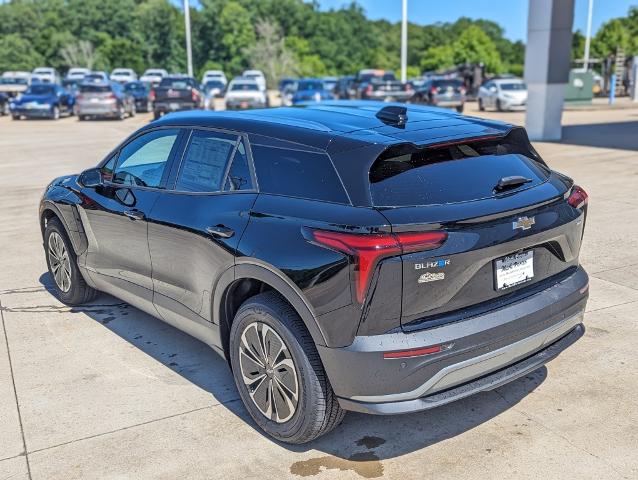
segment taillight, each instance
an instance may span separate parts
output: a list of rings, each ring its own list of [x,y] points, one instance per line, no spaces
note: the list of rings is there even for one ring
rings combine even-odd
[[[371,86],[370,84],[366,86],[365,91],[366,94],[371,94],[373,90],[372,84]]]
[[[199,100],[199,96],[198,92],[194,89],[191,89],[191,97],[193,102],[197,102]]]
[[[108,99],[113,100],[117,99],[116,95],[114,93],[110,93],[107,97]]]
[[[355,258],[355,280],[357,301],[363,305],[369,281],[380,259],[401,254],[434,249],[440,247],[447,239],[447,232],[408,232],[393,234],[355,234],[321,230],[310,230],[313,240],[319,244],[347,254]]]
[[[156,95],[154,90],[151,90],[149,94],[149,97],[150,101],[155,101]]]
[[[76,97],[76,101],[81,101],[83,100],[83,96],[79,94]]]
[[[432,87],[430,91],[433,94],[437,94],[439,92],[439,88],[437,87]]]
[[[588,195],[585,190],[578,186],[574,185],[570,194],[567,201],[573,207],[578,209],[582,208],[587,205],[588,201]]]

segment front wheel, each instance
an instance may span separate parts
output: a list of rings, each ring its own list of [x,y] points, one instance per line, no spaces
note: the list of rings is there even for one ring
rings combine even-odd
[[[479,111],[485,111],[485,107],[481,98],[479,98],[478,101],[478,105]]]
[[[58,106],[54,106],[51,113],[51,119],[56,120],[58,120],[60,117],[60,110]]]
[[[306,443],[330,431],[340,423],[345,413],[340,407],[324,370],[315,345],[300,317],[286,301],[274,292],[265,292],[249,299],[241,306],[234,319],[230,334],[230,358],[234,379],[244,404],[253,419],[267,434],[280,441],[295,444]]]
[[[96,291],[87,285],[78,268],[76,256],[65,230],[58,218],[51,218],[47,223],[44,234],[45,254],[49,273],[54,282],[55,291],[62,302],[69,305],[79,305],[89,301],[95,297]]]
[[[459,113],[463,113],[464,107],[464,105],[462,104],[456,107],[456,111]]]

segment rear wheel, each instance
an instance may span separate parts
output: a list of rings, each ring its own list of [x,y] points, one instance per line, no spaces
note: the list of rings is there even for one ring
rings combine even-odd
[[[330,431],[340,423],[345,413],[340,407],[331,387],[312,339],[299,316],[289,304],[274,292],[265,292],[249,299],[241,306],[234,319],[230,334],[230,358],[234,379],[243,402],[255,422],[269,435],[280,441],[297,444],[308,442]]]
[[[78,268],[76,256],[65,230],[60,221],[54,217],[48,221],[44,235],[45,254],[49,273],[53,281],[57,295],[62,302],[69,305],[76,305],[86,303],[95,297],[96,291],[87,285]]]
[[[462,104],[456,107],[456,111],[459,113],[462,113],[464,109],[464,105]]]
[[[58,106],[54,106],[51,113],[51,119],[56,120],[58,120],[60,117],[60,111]]]
[[[485,108],[483,102],[481,98],[479,98],[478,101],[478,105],[479,111],[485,111]]]
[[[120,106],[117,113],[117,119],[120,120],[124,120],[126,114],[125,110],[123,106]]]
[[[154,111],[154,116],[153,114],[154,120],[155,120],[159,119],[161,115],[159,111]]]
[[[20,115],[14,114],[12,115],[12,119],[18,121],[16,120],[20,120]]]
[[[497,111],[502,112],[503,110],[502,105],[500,99],[497,99],[496,102],[496,107]]]

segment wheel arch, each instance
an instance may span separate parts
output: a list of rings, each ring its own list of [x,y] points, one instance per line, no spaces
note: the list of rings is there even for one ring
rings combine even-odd
[[[77,211],[74,205],[65,205],[64,212],[57,204],[50,200],[44,200],[40,207],[39,219],[42,236],[44,240],[44,233],[47,223],[54,217],[60,221],[65,231],[71,242],[76,255],[80,255],[85,250],[87,243],[82,227],[77,225],[78,219],[76,219]]]
[[[213,322],[219,324],[221,345],[225,356],[228,360],[230,328],[235,314],[243,302],[255,295],[264,291],[274,290],[289,303],[299,315],[315,343],[319,345],[326,345],[325,338],[318,325],[312,306],[305,300],[302,292],[278,269],[256,259],[243,261],[228,269],[220,278],[214,290],[212,310],[212,316]]]

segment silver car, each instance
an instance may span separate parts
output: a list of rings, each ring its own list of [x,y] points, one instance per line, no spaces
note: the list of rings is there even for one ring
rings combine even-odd
[[[80,85],[79,92],[76,98],[76,110],[79,120],[85,120],[89,118],[103,117],[123,120],[127,115],[131,117],[136,113],[134,97],[119,84],[114,82],[103,82],[101,83],[84,83]]]
[[[487,108],[492,108],[501,111],[508,110],[525,109],[528,95],[527,87],[522,79],[514,78],[492,79],[479,88],[478,97],[477,95],[479,110],[483,111]]]

